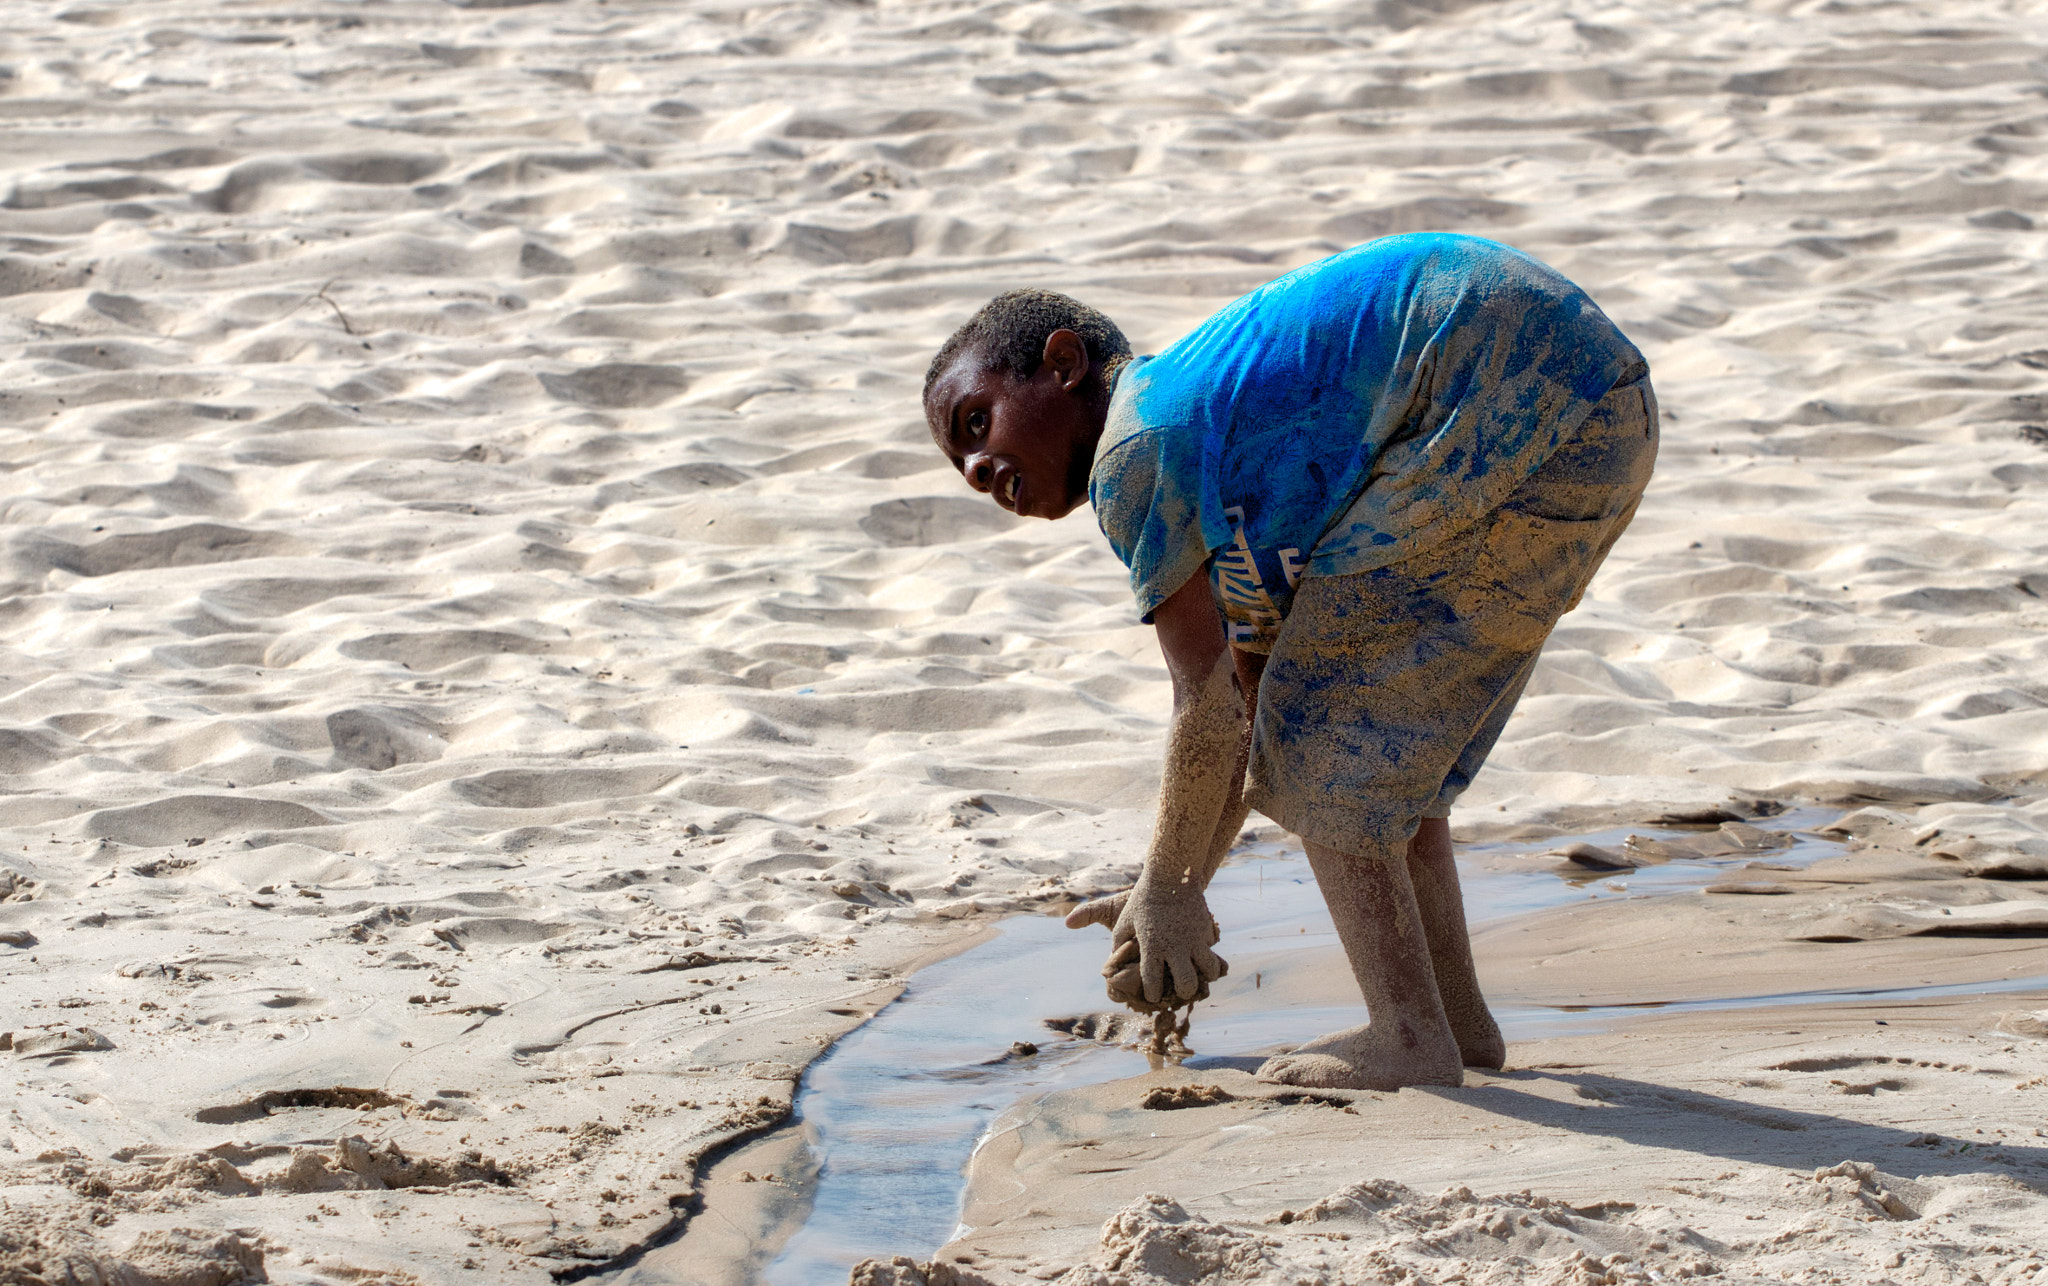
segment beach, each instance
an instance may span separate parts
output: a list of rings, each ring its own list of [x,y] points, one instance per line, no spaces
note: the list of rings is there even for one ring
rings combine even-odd
[[[1636,520],[1551,642],[1496,753],[1450,820],[1462,843],[1538,842],[1716,810],[1767,829],[1780,809],[1817,810],[1847,853],[1806,871],[1746,870],[1724,892],[1607,900],[1487,925],[1476,946],[1496,1003],[1613,1004],[2048,976],[2048,116],[2040,3],[1037,4],[509,2],[77,3],[0,12],[0,1068],[0,1281],[401,1283],[626,1279],[658,1246],[706,1245],[668,1281],[747,1282],[805,1209],[801,1131],[789,1118],[804,1068],[939,961],[1000,923],[1128,885],[1145,850],[1171,693],[1155,644],[1092,517],[1023,523],[970,492],[931,445],[917,403],[929,355],[991,293],[1045,285],[1102,308],[1153,353],[1250,288],[1374,236],[1435,228],[1497,238],[1580,283],[1649,357],[1664,417],[1658,471]],[[1024,1105],[1135,1160],[1083,1182],[1051,1126],[977,1155],[958,1240],[869,1275],[1101,1280],[1614,1280],[1717,1270],[1727,1280],[2033,1281],[2042,1271],[2047,992],[1870,1010],[1865,1003],[1631,1017],[1604,1033],[1526,1041],[1465,1089],[1284,1105],[1243,1072],[1170,1069]],[[1177,1084],[1228,1096],[1170,1112],[1136,1104]],[[1207,1270],[1129,1250],[1178,1238]]]
[[[1973,909],[2038,907],[2025,895],[1985,902],[1980,882],[1909,850],[1872,842],[1793,870],[1750,869],[1689,895],[1605,900],[1496,921],[1474,933],[1488,995],[1535,999],[1546,1020],[1506,1002],[1507,1025],[1524,1029],[1501,1072],[1468,1069],[1463,1089],[1411,1088],[1397,1094],[1298,1090],[1254,1080],[1258,1057],[1217,1057],[1027,1098],[994,1121],[972,1159],[960,1231],[935,1259],[991,1282],[1434,1282],[1873,1281],[2038,1280],[2047,1152],[2037,1096],[2048,1080],[2040,939],[1975,932],[1956,923]],[[1257,957],[1273,1000],[1303,1003],[1342,969],[1333,944],[1326,965]],[[868,1282],[917,1282],[917,1270],[877,1264]],[[1222,987],[1216,1009],[1242,1008],[1246,983]]]

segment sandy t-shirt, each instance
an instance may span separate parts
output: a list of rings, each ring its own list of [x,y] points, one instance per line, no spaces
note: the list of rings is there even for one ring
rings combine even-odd
[[[1621,377],[1641,374],[1643,357],[1582,290],[1536,260],[1498,243],[1449,233],[1386,237],[1289,273],[1237,301],[1156,357],[1133,359],[1117,381],[1089,484],[1098,523],[1131,573],[1134,594],[1145,617],[1209,561],[1212,588],[1234,643],[1269,635],[1283,617],[1301,576],[1369,572],[1421,551],[1491,512],[1552,453]]]

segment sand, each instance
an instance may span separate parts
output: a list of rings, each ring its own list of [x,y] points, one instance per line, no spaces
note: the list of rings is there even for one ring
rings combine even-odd
[[[1650,355],[1667,419],[1658,476],[1635,524],[1555,639],[1493,761],[1453,821],[1464,838],[1558,834],[1736,799],[1874,806],[1908,849],[2003,903],[2048,861],[2042,669],[2048,492],[2040,6],[2035,3],[1124,5],[231,2],[81,0],[0,12],[0,772],[0,1024],[11,1083],[0,1119],[0,1255],[174,1281],[284,1280],[533,1281],[605,1267],[697,1219],[720,1161],[781,1122],[802,1065],[980,922],[1122,886],[1144,848],[1169,698],[1165,671],[1089,516],[1023,526],[964,490],[925,443],[915,397],[929,351],[990,292],[1032,283],[1072,290],[1156,350],[1242,290],[1367,237],[1420,227],[1473,230],[1530,250],[1585,285]],[[1445,1185],[1573,1200],[1602,1139],[1555,1127],[1552,1172],[1449,1151],[1436,1172],[1347,1157],[1291,1208],[1370,1182],[1403,1183],[1426,1206]],[[1754,946],[1765,959],[1952,960],[1960,940],[1912,933],[1941,908],[1843,906],[1853,943]],[[1153,1191],[1212,1221],[1206,1192],[1166,1175],[1077,1196],[1061,1217],[1088,1235],[1029,1252],[1064,1271],[1089,1257],[1102,1221]],[[1709,1161],[1700,1181],[1777,1229],[1811,1202],[1747,1163]],[[1624,995],[1699,969],[1645,932],[1599,976]],[[1680,1057],[1714,1027],[1643,1036],[1642,1077],[1681,1091],[1722,1065]],[[1889,1175],[1955,1177],[1923,1156],[1836,1149]],[[1925,1037],[1979,1066],[1971,1018]],[[1929,1101],[1917,1128],[1953,1137],[1967,1111]],[[1131,1238],[1173,1217],[1157,1202],[1130,1215]]]
[[[1925,995],[1699,1011],[1639,1009],[1590,1032],[1511,1041],[1503,1071],[1468,1070],[1465,1086],[1382,1093],[1294,1089],[1255,1081],[1256,1053],[1046,1095],[1019,1103],[996,1122],[973,1160],[961,1234],[932,1260],[870,1266],[869,1282],[1016,1282],[1149,1286],[1164,1282],[1643,1282],[1700,1276],[1729,1281],[2027,1282],[2048,1275],[2048,1146],[2037,1097],[2048,1084],[2048,942],[1991,935],[1815,941],[1811,928],[1861,906],[2048,906],[2047,889],[1987,882],[1915,849],[1860,840],[1853,851],[1795,872],[1759,871],[1737,891],[1594,903],[1496,922],[1474,935],[1483,983],[1496,1001],[1555,1006],[1639,1006],[1784,992],[1789,977],[1810,988],[1850,990],[2033,978],[2033,989],[1992,996]],[[1311,959],[1265,979],[1276,1001],[1315,1003],[1319,969]],[[1221,1006],[1243,1005],[1241,990],[1218,992]]]
[[[1398,1095],[1285,1095],[1239,1071],[1203,1071],[1204,1102],[1146,1104],[1115,1085],[1054,1096],[1008,1122],[976,1159],[975,1231],[941,1256],[986,1281],[1118,1282],[1643,1282],[1701,1277],[1720,1282],[2036,1281],[2048,1272],[2041,1241],[2048,1171],[2038,1106],[2048,1049],[1995,1031],[1983,1005],[1951,1001],[1927,1007],[1848,1007],[1833,1012],[1650,1019],[1615,1037],[1555,1039],[1518,1046],[1529,1065],[1472,1076],[1464,1089],[1405,1090]],[[1107,1207],[1112,1217],[1073,1227],[1060,1216],[1083,1206]]]

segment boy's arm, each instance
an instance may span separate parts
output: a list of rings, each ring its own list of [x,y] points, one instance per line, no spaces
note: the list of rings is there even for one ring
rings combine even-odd
[[[1225,643],[1221,620],[1210,592],[1207,564],[1154,612],[1155,629],[1175,688],[1174,727],[1170,737],[1153,852],[1200,854],[1191,883],[1197,892],[1204,891],[1239,833],[1247,812],[1242,796],[1250,739],[1249,715],[1264,657],[1234,653]],[[1191,735],[1201,743],[1195,751],[1204,776],[1190,781],[1184,771],[1182,739]],[[1176,814],[1176,848],[1163,849],[1170,805]],[[1198,807],[1192,792],[1198,792],[1214,811]],[[1247,687],[1247,662],[1254,663]]]
[[[1154,611],[1155,628],[1174,687],[1174,712],[1153,839],[1137,884],[1115,907],[1114,950],[1106,972],[1112,999],[1154,1005],[1195,999],[1228,968],[1210,949],[1217,936],[1203,893],[1246,816],[1242,795],[1248,728],[1232,662],[1204,568]],[[1074,925],[1103,922],[1111,906],[1090,903],[1068,920]]]

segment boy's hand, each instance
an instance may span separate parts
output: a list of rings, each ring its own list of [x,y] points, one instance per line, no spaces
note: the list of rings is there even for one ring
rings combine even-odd
[[[1227,963],[1210,949],[1220,939],[1220,931],[1201,893],[1184,888],[1158,894],[1143,878],[1135,889],[1086,903],[1067,916],[1067,926],[1077,928],[1096,923],[1112,927],[1114,950],[1103,970],[1110,998],[1140,1011],[1185,1004],[1208,997],[1210,983],[1227,975]]]
[[[1113,930],[1120,919],[1131,891],[1124,891],[1093,899],[1079,905],[1065,917],[1064,924],[1071,929],[1078,929],[1097,924]]]
[[[1142,1012],[1181,1007],[1208,996],[1210,984],[1226,974],[1228,965],[1210,949],[1221,936],[1202,894],[1246,816],[1241,792],[1249,741],[1234,655],[1227,646],[1205,571],[1193,576],[1156,608],[1154,615],[1162,652],[1174,686],[1174,713],[1158,815],[1143,871],[1132,891],[1085,903],[1067,916],[1068,927],[1102,924],[1113,929],[1113,953],[1103,971],[1111,998]]]

